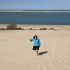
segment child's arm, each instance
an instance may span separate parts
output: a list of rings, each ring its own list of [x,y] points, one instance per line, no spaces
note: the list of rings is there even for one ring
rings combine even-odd
[[[30,42],[34,41],[32,40],[34,39],[30,39]]]

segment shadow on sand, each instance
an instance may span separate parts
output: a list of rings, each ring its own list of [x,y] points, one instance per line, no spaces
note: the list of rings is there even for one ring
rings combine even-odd
[[[43,51],[45,52],[40,52],[39,55],[42,55],[48,53],[48,51]]]

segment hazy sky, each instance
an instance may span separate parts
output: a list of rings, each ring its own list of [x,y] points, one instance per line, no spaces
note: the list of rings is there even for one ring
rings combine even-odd
[[[29,10],[70,10],[70,0],[0,0],[0,9],[16,9]]]

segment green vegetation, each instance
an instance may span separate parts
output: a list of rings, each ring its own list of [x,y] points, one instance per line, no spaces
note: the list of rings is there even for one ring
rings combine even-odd
[[[6,28],[6,30],[25,30],[20,27],[16,27],[18,26],[14,23],[9,24]]]
[[[20,27],[16,27],[18,26],[14,23],[12,23],[6,26],[8,27],[5,28],[0,28],[0,30],[24,30],[24,29]]]
[[[50,28],[49,30],[56,30],[54,28]]]
[[[40,30],[47,30],[47,28],[40,28]]]
[[[17,25],[13,23],[9,24],[6,28],[8,30],[16,30],[17,29]]]
[[[24,30],[24,29],[20,27],[15,30]]]
[[[6,28],[0,28],[0,30],[25,30],[26,29],[20,28],[22,27],[16,27],[18,26],[14,23],[10,23],[12,24],[8,24]],[[55,30],[56,29],[52,27],[48,29],[49,28],[44,27],[39,29],[35,29],[31,28],[27,29],[26,30]]]

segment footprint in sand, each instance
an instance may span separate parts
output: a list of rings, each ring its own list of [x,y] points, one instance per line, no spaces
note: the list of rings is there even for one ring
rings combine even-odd
[[[68,58],[67,57],[65,54],[65,53],[62,52],[62,56],[60,57],[64,58]]]
[[[53,57],[54,55],[55,54],[50,54],[50,57]]]
[[[55,53],[55,49],[53,49],[51,53]]]
[[[67,56],[62,56],[65,58],[67,58]]]
[[[61,60],[65,63],[69,62],[66,60],[65,60]]]
[[[48,65],[51,65],[51,59],[47,59],[46,64],[46,65],[50,66]]]
[[[46,60],[43,60],[43,63],[46,63]]]
[[[45,64],[49,65],[47,66],[51,65],[51,62],[49,62]]]
[[[61,58],[66,58],[68,57],[64,55],[62,56],[58,56]]]
[[[53,57],[55,55],[55,51],[57,50],[53,49],[50,55],[50,57]]]
[[[33,61],[36,63],[40,63],[40,61]]]
[[[48,70],[47,67],[41,67],[41,70]]]

